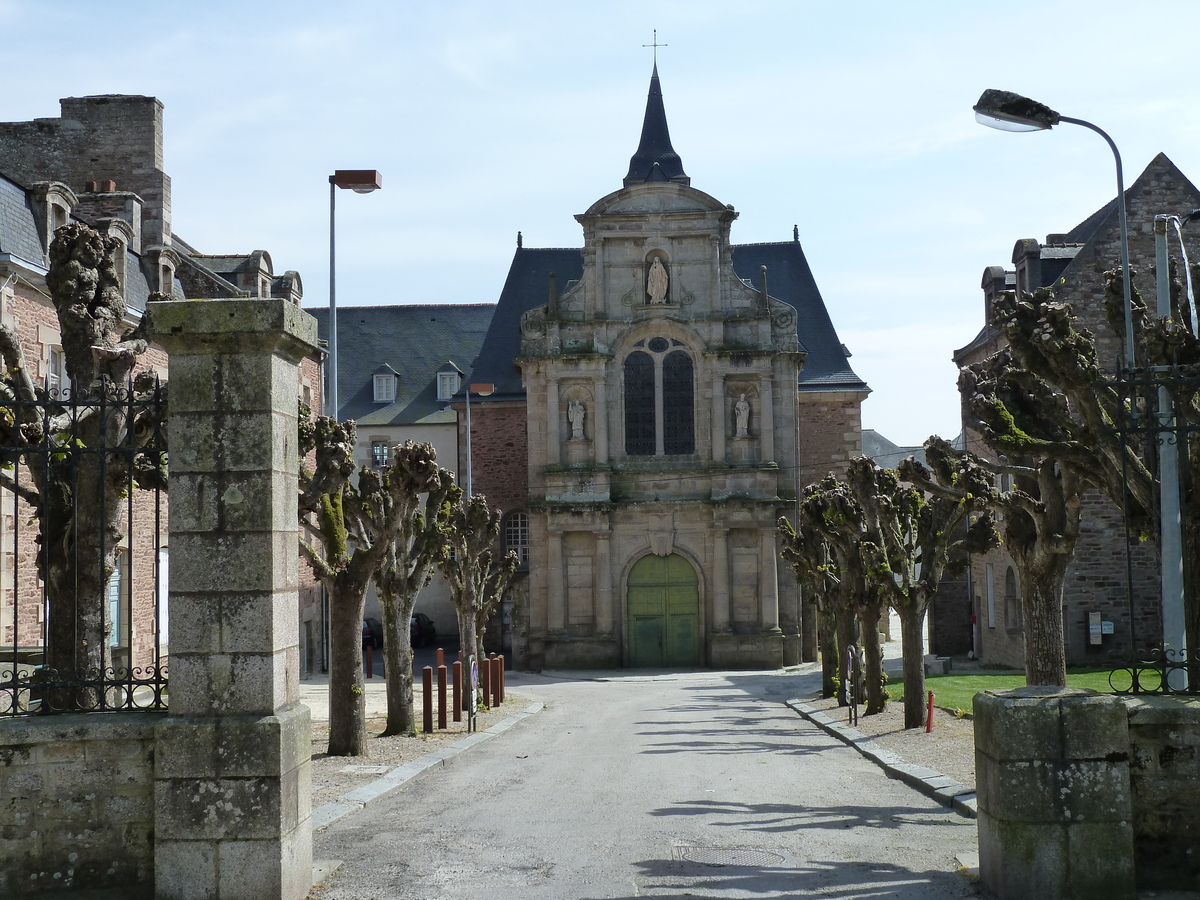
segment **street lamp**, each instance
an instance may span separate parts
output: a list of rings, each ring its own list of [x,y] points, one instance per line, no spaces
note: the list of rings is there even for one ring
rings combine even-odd
[[[329,343],[326,395],[327,408],[325,413],[337,419],[338,401],[338,358],[335,259],[335,188],[350,189],[358,193],[369,193],[382,188],[381,174],[375,170],[337,170],[329,177],[330,191],[330,229],[329,302],[330,306],[328,335]]]
[[[1107,142],[1115,158],[1123,288],[1125,339],[1125,364],[1129,369],[1134,366],[1135,358],[1132,316],[1129,247],[1121,156],[1115,144],[1109,135],[1093,124],[1083,120],[1064,116],[1041,103],[1011,92],[989,89],[984,91],[974,108],[979,123],[1004,131],[1021,132],[1048,130],[1060,122],[1082,126],[1098,134]]]
[[[491,383],[468,384],[465,392],[466,400],[466,440],[467,462],[466,496],[469,500],[473,495],[472,486],[472,461],[470,397],[473,392],[482,397],[491,396],[495,391],[495,385]]]

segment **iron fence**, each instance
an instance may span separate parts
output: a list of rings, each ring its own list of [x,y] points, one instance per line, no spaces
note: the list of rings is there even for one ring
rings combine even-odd
[[[1200,391],[1200,376],[1193,367],[1166,365],[1122,369],[1106,383],[1119,394],[1123,414],[1113,429],[1121,439],[1125,481],[1128,486],[1128,465],[1134,442],[1141,448],[1144,461],[1159,479],[1162,447],[1174,447],[1178,453],[1179,507],[1185,535],[1194,485],[1190,472],[1196,461],[1191,458],[1191,438],[1200,432],[1200,424],[1188,415],[1193,406],[1191,401]],[[1142,635],[1136,632],[1137,615],[1131,546],[1139,539],[1132,532],[1129,513],[1130,499],[1127,491],[1123,505],[1125,534],[1127,592],[1131,652],[1115,655],[1110,662],[1109,684],[1115,692],[1137,694],[1200,694],[1200,657],[1195,650],[1185,651],[1163,645],[1162,634]],[[1185,561],[1185,608],[1192,607],[1196,571],[1188,572],[1196,562]]]
[[[165,387],[146,372],[135,381],[102,381],[88,391],[37,389],[34,400],[0,396],[0,717],[107,710],[166,709],[167,692],[167,599]]]

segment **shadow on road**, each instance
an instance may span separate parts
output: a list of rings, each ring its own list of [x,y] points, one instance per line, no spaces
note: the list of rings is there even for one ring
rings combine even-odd
[[[663,899],[689,897],[798,897],[817,896],[842,900],[873,900],[878,897],[893,900],[943,900],[977,895],[976,890],[962,876],[932,871],[919,872],[887,864],[872,864],[831,860],[808,860],[793,867],[753,866],[713,866],[684,861],[655,859],[635,863],[643,878],[660,881],[652,895]],[[604,900],[644,900],[645,894],[638,893],[616,898],[606,894]],[[667,893],[672,882],[680,882],[679,893]]]

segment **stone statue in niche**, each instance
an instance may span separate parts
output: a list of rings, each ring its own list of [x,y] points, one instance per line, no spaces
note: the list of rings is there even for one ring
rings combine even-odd
[[[741,393],[734,406],[735,420],[735,438],[741,438],[748,437],[748,429],[751,406],[744,393]]]
[[[585,440],[584,425],[586,414],[586,408],[582,401],[575,399],[571,399],[568,404],[567,417],[571,427],[571,440]]]
[[[648,272],[646,293],[649,297],[649,304],[666,304],[669,285],[668,274],[660,259],[655,258]]]

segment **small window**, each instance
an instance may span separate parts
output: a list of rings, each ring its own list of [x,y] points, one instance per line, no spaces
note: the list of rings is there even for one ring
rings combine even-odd
[[[528,567],[529,539],[529,525],[527,513],[522,512],[513,512],[506,521],[504,535],[505,550],[515,552],[518,558],[518,565],[523,568]]]
[[[385,467],[390,462],[390,444],[386,441],[372,441],[371,445],[372,461],[372,465],[377,468]]]
[[[460,383],[458,372],[444,372],[438,374],[438,401],[449,401],[459,389]]]
[[[70,394],[70,383],[65,366],[65,354],[60,346],[49,346],[48,351],[46,381],[46,389],[49,396],[53,399],[61,399]]]
[[[374,375],[374,402],[379,403],[391,403],[395,401],[395,376],[390,373]]]

